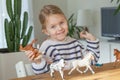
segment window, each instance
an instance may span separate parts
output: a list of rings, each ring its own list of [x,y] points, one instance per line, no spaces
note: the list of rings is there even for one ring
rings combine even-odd
[[[6,46],[5,34],[4,34],[4,20],[5,18],[9,18],[6,10],[6,0],[0,0],[0,48],[6,48],[7,46]],[[22,0],[22,13],[21,13],[21,20],[22,20],[23,14],[24,11],[27,11],[28,12],[29,19],[28,19],[29,21],[28,21],[28,26],[32,25],[33,26],[34,24],[33,24],[33,14],[32,14],[32,0]],[[34,32],[33,32],[33,34],[32,34],[31,39],[34,37]],[[34,30],[33,31],[34,31]]]

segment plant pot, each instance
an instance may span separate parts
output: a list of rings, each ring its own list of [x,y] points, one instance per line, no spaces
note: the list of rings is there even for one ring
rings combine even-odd
[[[0,53],[8,53],[9,52],[7,48],[1,48],[0,51]]]
[[[24,61],[24,63],[29,63],[29,62],[24,52],[18,52],[4,53],[1,52],[0,55],[0,73],[1,71],[0,75],[0,79],[3,80],[8,80],[14,78],[18,77],[17,76],[16,72],[15,65],[18,61]]]

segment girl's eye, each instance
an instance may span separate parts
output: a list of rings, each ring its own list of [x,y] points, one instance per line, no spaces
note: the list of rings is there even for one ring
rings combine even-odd
[[[51,26],[51,28],[55,28],[55,26]]]
[[[64,24],[64,22],[60,22],[60,25]]]

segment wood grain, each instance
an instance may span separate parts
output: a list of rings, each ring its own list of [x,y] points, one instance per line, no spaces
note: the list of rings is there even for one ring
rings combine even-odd
[[[68,71],[64,71],[64,74],[65,80],[120,80],[120,63],[118,66],[114,67],[113,64],[114,63],[106,63],[108,64],[103,64],[103,66],[102,67],[98,67],[92,66],[92,67],[95,72],[95,74],[93,74],[89,71],[86,73],[82,74],[76,71],[76,70],[72,72],[72,74],[71,75],[67,75],[68,73]],[[55,72],[54,78],[51,78],[49,73],[41,74],[39,75],[29,76],[21,78],[10,79],[13,80],[62,80],[60,75],[59,72]],[[86,68],[81,68],[79,69],[83,70]]]

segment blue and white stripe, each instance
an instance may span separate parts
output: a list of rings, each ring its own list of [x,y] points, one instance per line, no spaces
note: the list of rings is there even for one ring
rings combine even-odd
[[[43,41],[45,42],[41,45],[41,49],[40,50],[45,52],[44,55],[45,56],[49,57],[54,61],[52,62],[56,62],[58,61],[62,58],[64,58],[67,62],[71,62],[69,61],[76,59],[81,59],[83,57],[83,53],[82,53],[84,49],[86,49],[92,51],[94,53],[95,59],[92,63],[95,64],[98,60],[100,56],[99,47],[99,40],[93,41],[89,41],[87,40],[88,45],[87,46],[86,48],[82,47],[84,46],[80,44],[79,41],[72,38],[68,38],[68,40],[64,42],[60,42],[60,43],[52,41],[53,40],[49,40]],[[33,70],[36,74],[45,73],[43,72],[48,72],[49,70],[48,66],[49,66],[45,60],[43,59],[42,59],[40,64],[36,64],[34,63],[32,64],[33,68]]]

